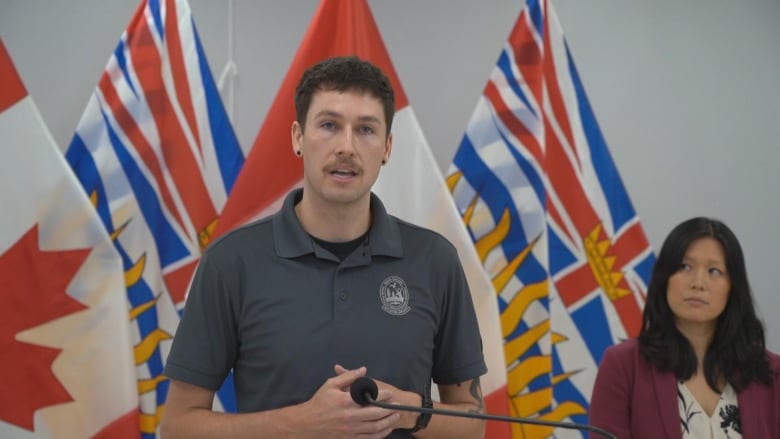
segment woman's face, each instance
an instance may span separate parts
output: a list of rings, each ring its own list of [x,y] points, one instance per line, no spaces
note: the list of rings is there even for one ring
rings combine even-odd
[[[687,249],[678,270],[669,278],[667,290],[667,301],[675,317],[677,327],[684,332],[686,328],[691,329],[696,329],[714,330],[717,319],[724,310],[726,306],[731,287],[730,277],[726,269],[726,261],[724,249],[718,241],[709,237],[703,237],[692,242]]]

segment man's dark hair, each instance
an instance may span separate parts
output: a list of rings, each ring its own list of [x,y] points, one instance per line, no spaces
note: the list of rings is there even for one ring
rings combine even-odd
[[[752,382],[771,383],[774,377],[765,352],[764,328],[755,311],[742,249],[735,235],[724,223],[711,218],[697,217],[683,222],[673,229],[664,241],[653,270],[643,314],[642,327],[638,338],[643,358],[650,364],[662,370],[674,372],[677,379],[688,380],[697,370],[697,360],[691,345],[675,326],[675,317],[668,304],[667,293],[669,278],[680,270],[685,253],[693,241],[707,237],[715,239],[723,248],[727,272],[731,285],[726,306],[717,320],[715,333],[703,360],[704,373],[709,386],[716,391],[721,392],[717,385],[719,378],[725,378],[738,392]]]
[[[304,73],[295,91],[296,118],[302,129],[305,129],[305,121],[314,93],[321,90],[335,90],[340,92],[349,91],[367,92],[380,100],[383,106],[388,137],[390,132],[395,109],[394,91],[388,78],[379,68],[369,62],[360,59],[354,56],[346,57],[333,57],[320,62],[308,68]]]

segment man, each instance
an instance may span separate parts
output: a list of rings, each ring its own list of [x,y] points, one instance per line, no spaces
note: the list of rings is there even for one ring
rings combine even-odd
[[[380,200],[370,192],[382,166],[389,160],[392,147],[391,123],[394,113],[394,95],[389,80],[376,66],[353,57],[330,58],[306,70],[296,90],[296,120],[292,125],[292,152],[303,159],[304,187],[290,192],[278,213],[225,235],[204,252],[164,372],[172,379],[161,428],[164,437],[340,438],[482,438],[485,422],[473,419],[424,415],[355,404],[349,393],[350,384],[365,374],[376,380],[380,389],[376,400],[410,406],[430,406],[430,380],[437,383],[441,402],[432,403],[435,408],[484,412],[479,379],[486,371],[477,323],[466,280],[454,247],[439,234],[404,222],[387,214]],[[239,415],[211,412],[212,398],[231,368],[234,372]]]

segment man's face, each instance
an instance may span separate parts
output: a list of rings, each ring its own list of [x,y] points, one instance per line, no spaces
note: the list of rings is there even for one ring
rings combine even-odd
[[[377,178],[383,162],[389,159],[393,136],[388,136],[382,103],[370,93],[354,91],[319,90],[312,97],[305,123],[305,130],[296,122],[292,126],[293,148],[300,151],[304,162],[304,194],[328,203],[349,204],[364,200],[369,196],[370,190]]]

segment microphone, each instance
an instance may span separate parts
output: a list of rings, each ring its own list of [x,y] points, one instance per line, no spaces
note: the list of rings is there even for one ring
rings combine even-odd
[[[452,416],[486,420],[491,420],[569,429],[593,432],[610,439],[619,439],[614,435],[600,428],[592,425],[550,421],[528,418],[524,418],[468,412],[453,410],[418,407],[393,404],[376,401],[378,394],[378,386],[374,380],[364,376],[355,380],[350,387],[350,394],[354,402],[362,406],[371,405],[387,409],[429,414],[434,415]]]

